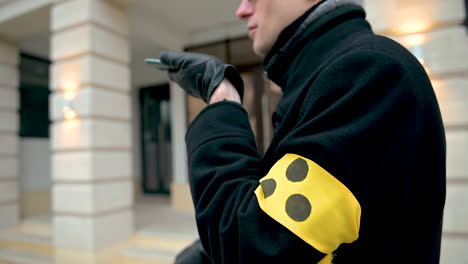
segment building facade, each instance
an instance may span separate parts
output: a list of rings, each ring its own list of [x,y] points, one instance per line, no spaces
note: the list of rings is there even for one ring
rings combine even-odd
[[[24,218],[49,213],[53,218],[53,244],[59,249],[89,252],[96,252],[113,246],[116,242],[128,240],[135,232],[133,207],[141,193],[170,193],[172,208],[190,210],[191,200],[188,186],[184,134],[190,121],[203,104],[188,97],[163,74],[143,63],[144,58],[157,57],[163,49],[200,51],[216,55],[239,66],[251,94],[245,99],[263,102],[248,108],[262,150],[267,146],[270,134],[268,116],[279,95],[276,88],[260,77],[260,60],[249,50],[245,24],[237,21],[234,15],[238,1],[68,0],[0,0],[0,229],[15,228]],[[367,14],[375,32],[393,38],[409,49],[426,67],[439,100],[446,129],[447,145],[447,198],[443,230],[442,263],[468,263],[468,227],[468,146],[468,62],[467,3],[463,0],[364,0]],[[36,126],[36,120],[44,120]],[[38,129],[46,123],[46,129]]]

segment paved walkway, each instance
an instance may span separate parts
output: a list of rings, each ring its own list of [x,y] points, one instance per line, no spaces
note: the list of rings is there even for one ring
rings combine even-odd
[[[0,264],[10,263],[27,264],[72,264],[76,263],[85,264],[105,264],[110,263],[125,264],[129,263],[136,264],[166,264],[173,263],[175,255],[198,237],[193,212],[189,211],[179,211],[171,208],[169,197],[159,195],[155,196],[147,196],[137,199],[135,205],[135,222],[136,230],[135,236],[123,243],[98,255],[91,255],[75,252],[65,252],[57,250],[53,247],[52,236],[52,216],[42,216],[24,220],[17,228],[0,233]]]

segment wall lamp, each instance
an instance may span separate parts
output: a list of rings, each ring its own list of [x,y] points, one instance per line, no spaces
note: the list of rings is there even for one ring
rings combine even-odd
[[[74,99],[65,97],[65,99],[63,102],[63,114],[64,118],[68,120],[77,118],[78,116],[75,109],[73,105],[73,100]]]
[[[412,53],[420,62],[423,65],[425,65],[424,53],[423,46],[427,41],[426,37],[422,34],[413,34],[415,35],[410,35],[403,38],[402,40],[404,45],[408,47],[408,48]]]

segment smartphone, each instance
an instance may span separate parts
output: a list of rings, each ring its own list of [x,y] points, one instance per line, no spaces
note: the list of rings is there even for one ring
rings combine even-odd
[[[148,58],[144,60],[147,63],[152,65],[158,69],[161,70],[165,70],[176,69],[173,67],[171,67],[163,63],[162,63],[160,59],[156,59]]]

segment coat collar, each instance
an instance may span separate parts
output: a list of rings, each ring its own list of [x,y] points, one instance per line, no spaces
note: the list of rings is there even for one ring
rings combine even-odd
[[[336,3],[336,0],[329,0],[323,1],[309,10],[303,15],[283,30],[279,36],[277,41],[264,59],[263,66],[267,78],[271,80],[284,89],[288,77],[287,73],[290,65],[296,58],[296,57],[308,42],[313,41],[317,41],[332,27],[344,22],[341,18],[358,17],[365,18],[365,13],[361,6],[347,3],[340,5],[336,5],[331,8],[330,3]],[[329,47],[331,50],[336,43],[329,43]]]

